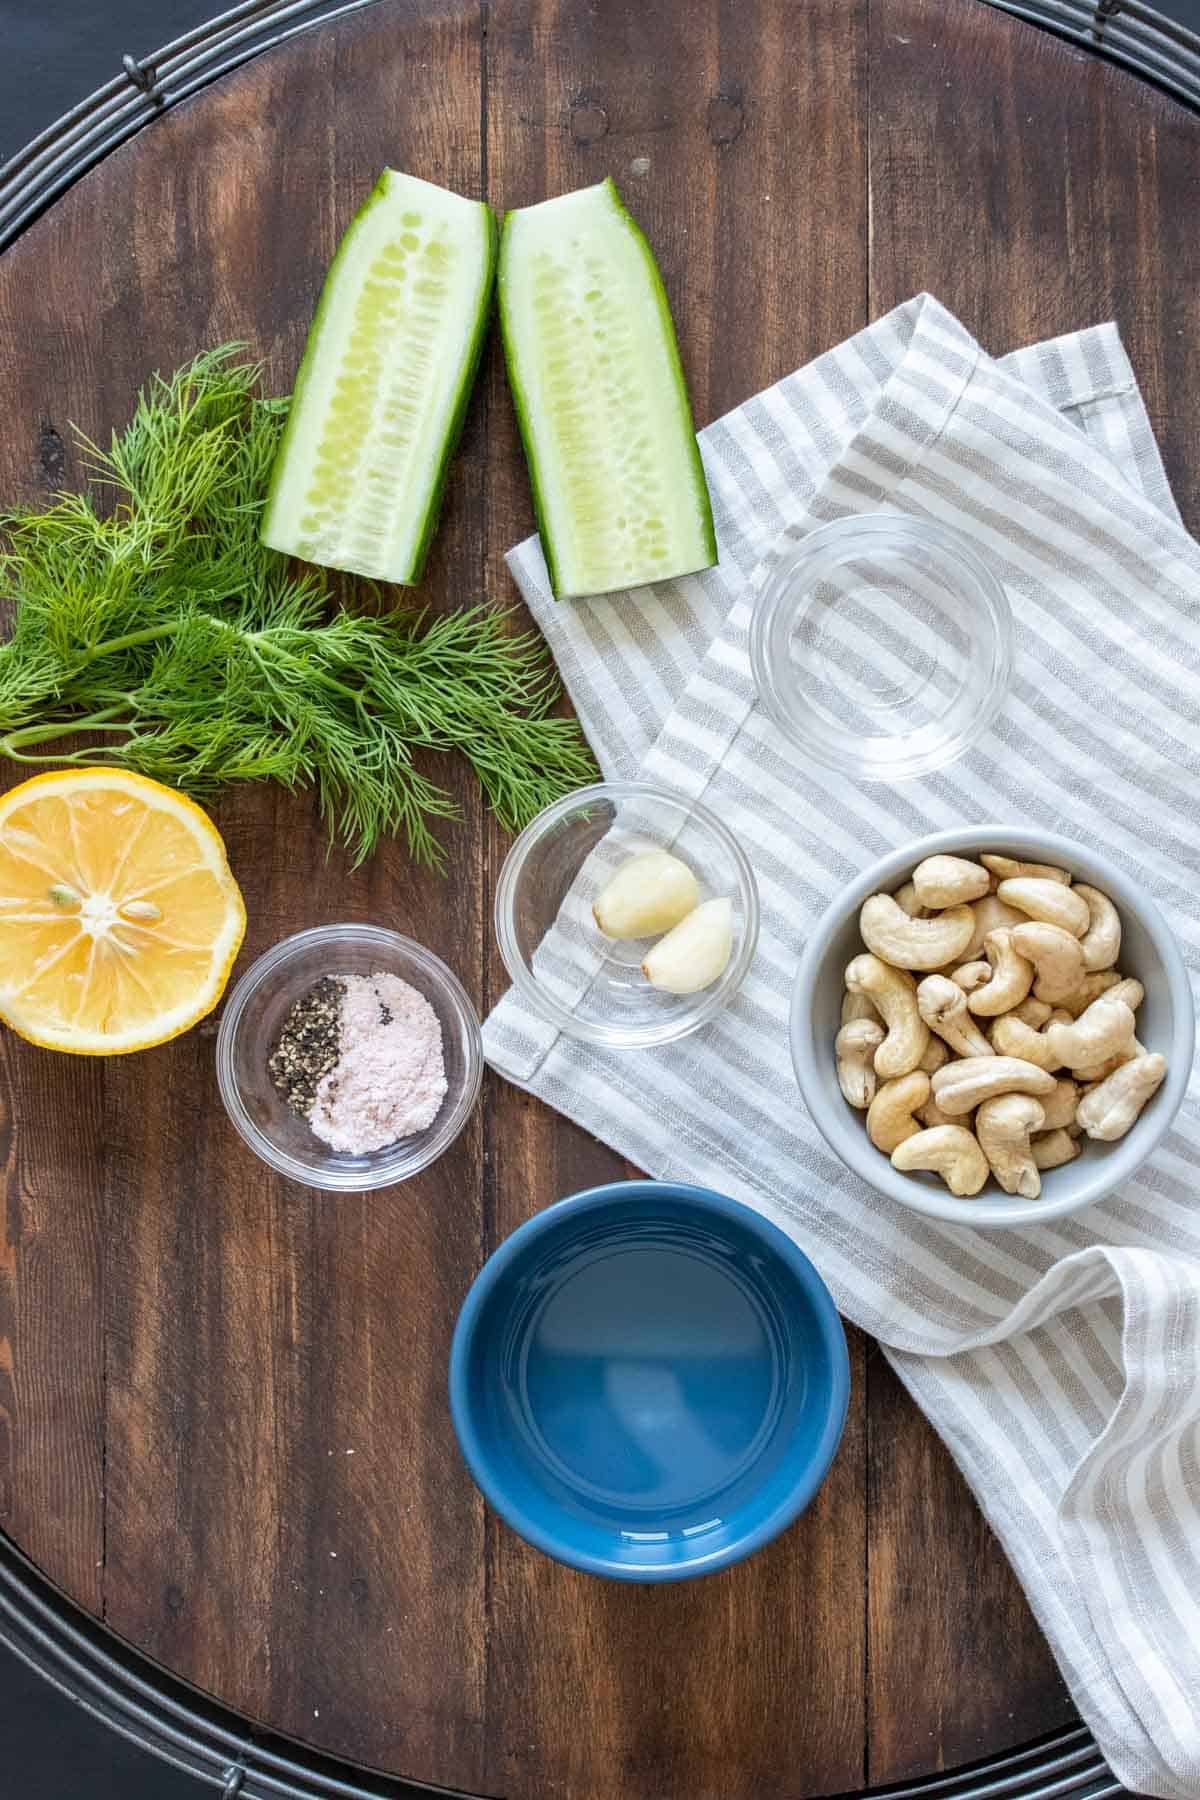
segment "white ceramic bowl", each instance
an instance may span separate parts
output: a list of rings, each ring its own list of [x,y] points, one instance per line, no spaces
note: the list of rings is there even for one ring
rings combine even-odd
[[[1084,1208],[1124,1182],[1145,1161],[1169,1129],[1186,1092],[1194,1051],[1195,1021],[1190,981],[1180,951],[1160,910],[1119,867],[1097,851],[1051,832],[998,824],[962,828],[925,837],[873,864],[829,906],[807,941],[794,988],[790,1026],[793,1063],[804,1102],[827,1143],[864,1180],[914,1211],[962,1224],[988,1228],[1040,1222]],[[1118,967],[1144,984],[1146,998],[1138,1012],[1137,1036],[1147,1049],[1167,1056],[1168,1076],[1125,1137],[1109,1144],[1086,1139],[1079,1158],[1044,1175],[1041,1196],[1035,1200],[1006,1195],[992,1181],[978,1197],[954,1197],[935,1174],[897,1172],[867,1137],[864,1114],[847,1105],[838,1087],[833,1046],[839,1026],[846,965],[864,949],[857,921],[862,902],[875,891],[894,892],[923,858],[939,852],[974,857],[987,851],[1061,866],[1110,895],[1120,914],[1124,933]]]

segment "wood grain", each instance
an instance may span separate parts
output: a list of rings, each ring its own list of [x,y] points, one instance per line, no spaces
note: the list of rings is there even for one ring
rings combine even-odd
[[[6,1203],[0,1231],[0,1529],[8,1533],[51,1579],[92,1612],[102,1607],[104,1399],[102,1311],[104,1168],[96,1147],[103,1139],[105,1111],[100,1067],[75,1068],[4,1033],[0,1038],[0,1143]]]
[[[868,1496],[868,1770],[872,1786],[971,1762],[995,1750],[1000,1724],[1011,1743],[1023,1743],[1075,1718],[1074,1708],[1046,1643],[1033,1625],[1022,1593],[985,1520],[969,1500],[948,1452],[915,1406],[880,1353],[874,1346],[867,1365],[869,1404]],[[897,1681],[896,1670],[919,1671],[919,1685]]]
[[[0,1037],[0,1153],[7,1202],[0,1248],[0,1526],[78,1601],[177,1672],[273,1727],[406,1777],[529,1800],[789,1800],[917,1775],[1023,1741],[1069,1715],[1065,1693],[1014,1579],[949,1460],[873,1347],[851,1333],[854,1397],[845,1441],[818,1502],[786,1536],[745,1565],[691,1586],[639,1589],[574,1575],[535,1553],[485,1512],[456,1452],[444,1396],[452,1319],[481,1257],[530,1213],[562,1193],[636,1171],[530,1097],[492,1080],[475,1123],[436,1169],[392,1194],[332,1200],[275,1180],[235,1140],[218,1109],[209,1023],[172,1046],[105,1065],[54,1057]],[[659,256],[700,423],[928,286],[995,351],[1115,314],[1141,378],[1185,515],[1200,524],[1200,254],[1193,228],[1197,120],[1123,74],[980,5],[926,0],[726,0],[687,10],[624,0],[383,0],[267,56],[162,119],[86,177],[0,261],[0,491],[7,502],[79,480],[67,420],[98,434],[121,422],[140,379],[225,336],[249,339],[280,389],[289,384],[328,258],[355,205],[387,162],[510,208],[613,174]],[[490,896],[507,841],[484,817],[467,774],[450,771],[465,817],[450,833],[451,882],[422,876],[393,845],[359,873],[330,856],[309,802],[263,791],[232,795],[217,815],[251,910],[244,962],[294,928],[344,916],[398,925],[446,956],[481,1004],[505,985],[490,929]],[[533,525],[499,347],[491,344],[421,601],[517,600],[502,554]]]

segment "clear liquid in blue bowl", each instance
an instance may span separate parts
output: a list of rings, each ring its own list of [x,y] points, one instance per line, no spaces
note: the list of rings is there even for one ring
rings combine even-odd
[[[844,1339],[832,1302],[802,1253],[772,1226],[733,1201],[669,1184],[630,1183],[596,1191],[597,1205],[572,1212],[578,1195],[519,1231],[497,1255],[509,1258],[467,1309],[456,1337],[452,1392],[460,1439],[479,1484],[519,1532],[566,1562],[631,1579],[671,1579],[735,1560],[777,1532],[814,1492],[840,1434],[848,1383]]]

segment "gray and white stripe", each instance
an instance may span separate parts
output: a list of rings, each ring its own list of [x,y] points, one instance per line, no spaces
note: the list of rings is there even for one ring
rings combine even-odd
[[[936,302],[923,295],[701,433],[722,555],[717,569],[640,594],[556,606],[536,539],[515,549],[509,563],[551,647],[606,775],[645,778],[703,799],[732,823],[756,866],[764,915],[757,961],[735,1003],[702,1033],[637,1059],[559,1037],[510,993],[484,1028],[488,1061],[658,1177],[689,1178],[731,1192],[775,1219],[813,1254],[845,1314],[881,1340],[900,1376],[945,1439],[1012,1559],[1078,1703],[1118,1775],[1131,1790],[1185,1800],[1200,1796],[1200,1211],[1200,1094],[1194,1086],[1174,1131],[1129,1187],[1079,1217],[992,1236],[916,1219],[861,1183],[831,1156],[801,1107],[785,1053],[787,999],[806,930],[856,869],[920,833],[1005,813],[1100,840],[1144,882],[1168,914],[1192,971],[1200,971],[1200,549],[1183,533],[1134,376],[1111,324],[991,360]],[[1018,659],[1012,690],[996,726],[953,768],[887,792],[812,770],[758,708],[745,647],[752,593],[772,545],[842,513],[880,508],[940,519],[970,536],[1006,585],[1017,621]],[[843,652],[884,662],[895,651],[850,630]],[[546,954],[572,956],[569,923]]]

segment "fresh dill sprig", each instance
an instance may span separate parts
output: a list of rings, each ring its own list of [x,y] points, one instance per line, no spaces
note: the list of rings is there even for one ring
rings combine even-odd
[[[594,762],[574,720],[550,716],[558,691],[545,647],[535,634],[509,635],[504,613],[481,603],[452,613],[354,611],[335,603],[325,571],[294,566],[259,541],[260,516],[287,404],[258,396],[259,367],[238,359],[245,346],[227,345],[201,355],[169,379],[157,375],[139,396],[133,418],[106,450],[80,437],[95,494],[63,494],[47,509],[0,516],[0,590],[14,608],[11,636],[0,648],[0,753],[21,763],[121,764],[207,799],[232,782],[272,780],[292,789],[315,788],[328,829],[363,860],[386,834],[404,833],[415,858],[440,866],[444,856],[431,827],[458,814],[453,796],[414,765],[415,750],[459,751],[469,759],[502,825],[515,830],[561,793],[595,778]]]

